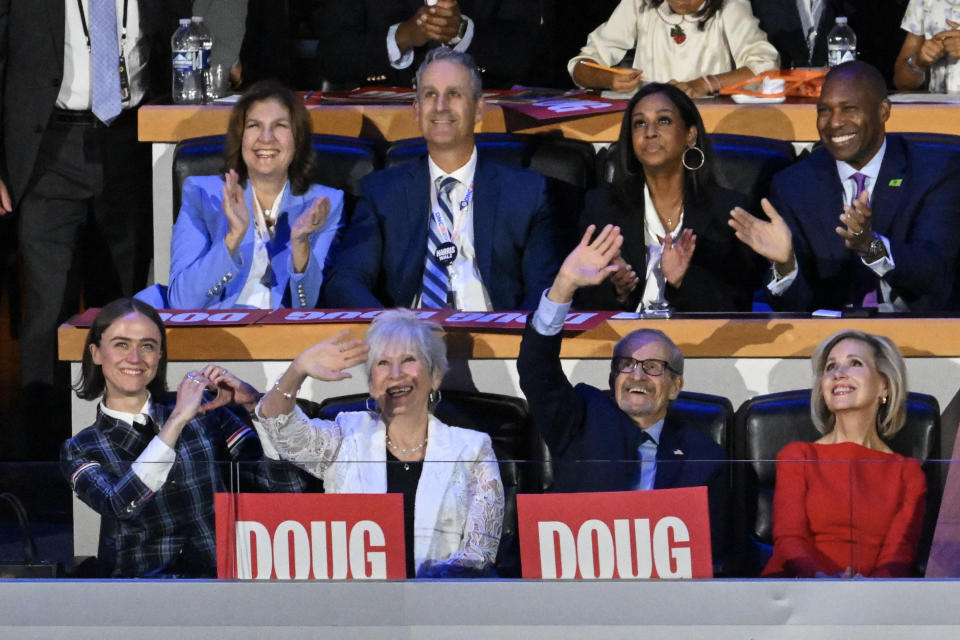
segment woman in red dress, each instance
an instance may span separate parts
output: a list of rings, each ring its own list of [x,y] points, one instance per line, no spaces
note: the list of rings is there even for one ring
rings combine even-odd
[[[815,425],[825,435],[815,442],[793,442],[784,447],[777,456],[777,475],[774,502],[774,552],[762,575],[774,577],[898,577],[911,575],[924,514],[926,481],[918,461],[894,453],[886,442],[904,425],[906,414],[906,379],[904,362],[898,348],[887,338],[850,330],[835,333],[819,345],[812,356],[814,375],[811,414]]]

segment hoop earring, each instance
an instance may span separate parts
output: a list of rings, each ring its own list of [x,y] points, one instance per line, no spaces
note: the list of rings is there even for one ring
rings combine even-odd
[[[375,400],[369,395],[365,400],[364,404],[365,408],[368,412],[379,412],[379,408],[377,405]],[[372,406],[370,405],[372,400]]]
[[[685,150],[682,157],[682,164],[685,169],[692,171],[696,171],[702,168],[705,163],[705,152],[694,144]],[[699,162],[695,167],[688,164],[686,157],[688,151],[694,151],[700,154],[699,157]]]

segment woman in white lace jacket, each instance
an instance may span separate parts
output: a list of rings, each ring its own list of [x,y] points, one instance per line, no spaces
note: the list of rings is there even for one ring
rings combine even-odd
[[[296,358],[258,405],[258,430],[268,454],[276,453],[323,480],[326,493],[404,493],[408,576],[488,575],[495,560],[502,527],[504,496],[499,470],[488,434],[446,425],[431,414],[447,364],[446,349],[439,326],[420,320],[408,310],[390,310],[378,316],[367,332],[366,341],[348,340],[346,330],[307,349]],[[327,382],[351,377],[343,370],[365,361],[373,406],[369,411],[339,413],[334,421],[307,418],[294,402],[298,390],[308,376]]]

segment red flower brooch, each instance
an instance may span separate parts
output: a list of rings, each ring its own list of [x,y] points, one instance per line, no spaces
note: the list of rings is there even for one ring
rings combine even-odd
[[[676,44],[679,45],[683,43],[686,39],[686,35],[681,25],[678,24],[672,27],[670,31],[670,35]]]

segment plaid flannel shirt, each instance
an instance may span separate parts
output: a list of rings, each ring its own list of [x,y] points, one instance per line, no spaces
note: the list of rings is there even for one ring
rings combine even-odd
[[[266,459],[255,431],[225,407],[199,415],[185,426],[176,444],[176,459],[162,488],[153,493],[132,470],[131,466],[169,416],[175,403],[175,396],[154,400],[152,410],[153,425],[131,425],[98,412],[97,421],[64,443],[61,449],[61,469],[80,499],[102,515],[101,555],[110,555],[108,535],[104,540],[104,529],[114,531],[112,542],[115,548],[114,577],[203,577],[216,575],[216,543],[214,517],[214,492],[264,491],[297,492],[304,488],[303,475],[290,465]]]

